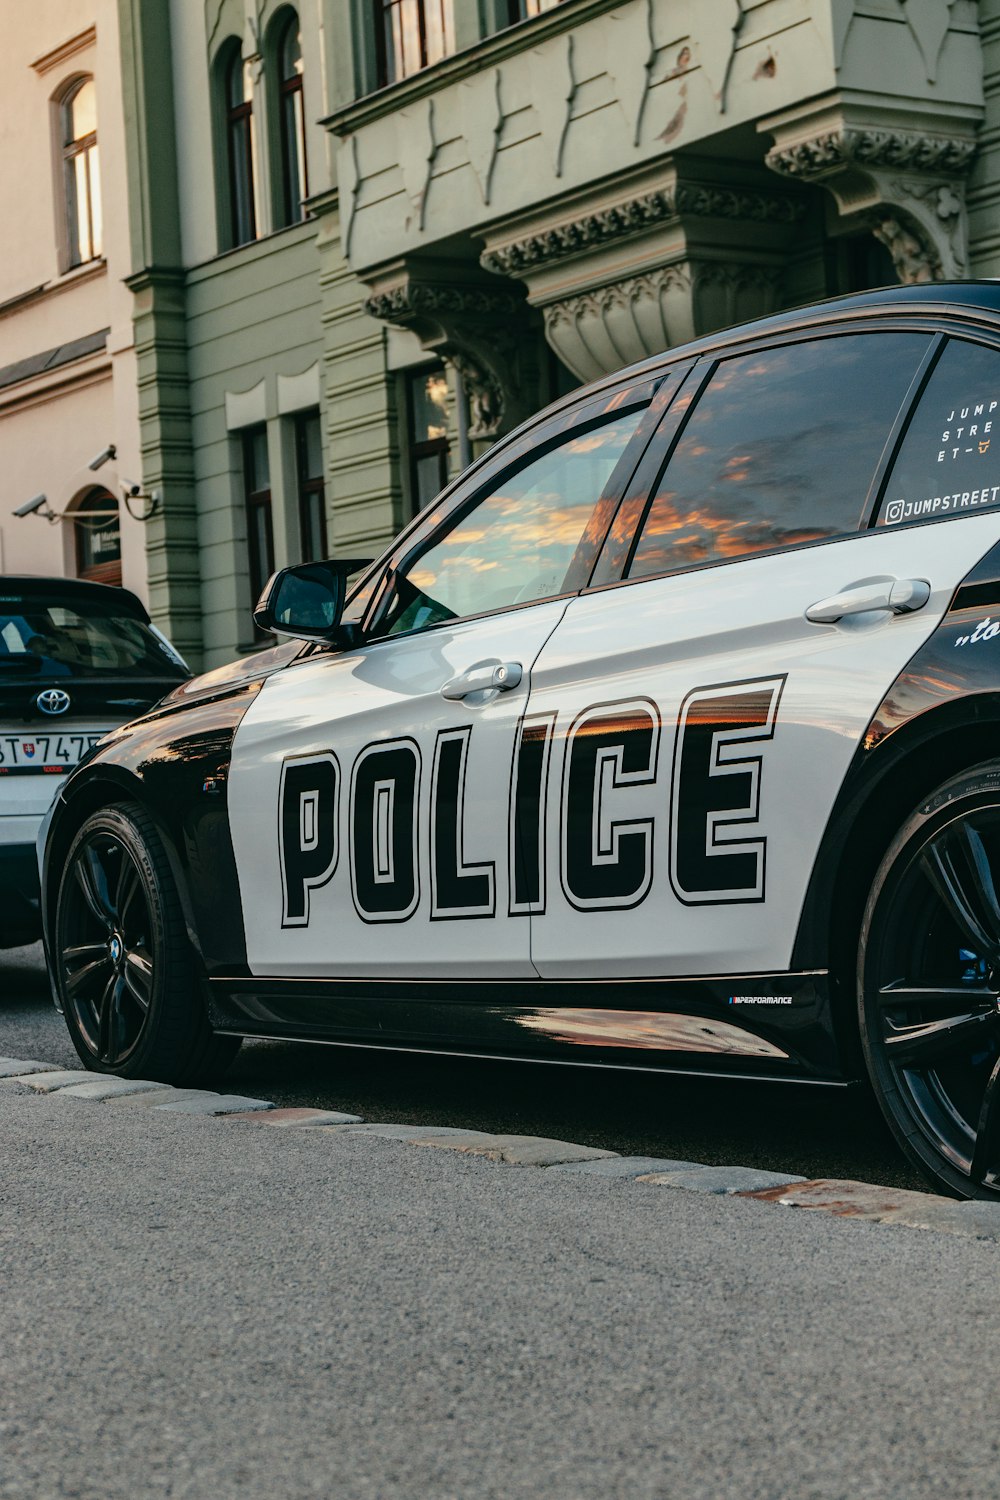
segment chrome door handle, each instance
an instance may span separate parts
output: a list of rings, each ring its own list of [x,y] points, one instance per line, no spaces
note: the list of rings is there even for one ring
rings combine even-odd
[[[884,611],[899,615],[915,611],[926,605],[931,593],[930,583],[924,579],[896,579],[889,576],[862,580],[839,593],[816,602],[805,610],[806,619],[814,623],[833,623],[846,616],[875,611]]]
[[[513,662],[477,666],[445,682],[441,689],[442,695],[449,700],[460,700],[475,693],[492,691],[505,692],[516,688],[522,680],[523,670],[521,664]]]

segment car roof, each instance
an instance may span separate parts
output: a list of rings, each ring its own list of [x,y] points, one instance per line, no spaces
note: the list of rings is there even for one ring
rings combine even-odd
[[[964,312],[979,316],[977,321],[991,322],[989,315],[1000,315],[1000,278],[956,281],[939,281],[908,285],[895,285],[844,295],[784,310],[752,321],[727,327],[653,355],[571,392],[546,410],[552,412],[630,380],[651,376],[669,364],[766,336],[799,329],[810,329],[869,314],[875,317],[915,313],[960,316]]]
[[[76,579],[30,574],[0,574],[0,605],[4,602],[4,592],[16,590],[17,597],[39,599],[54,603],[90,600],[136,617],[149,624],[148,613],[139,598],[130,591],[123,588]]]

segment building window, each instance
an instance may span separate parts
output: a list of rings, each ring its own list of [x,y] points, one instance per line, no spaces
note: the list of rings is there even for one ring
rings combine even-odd
[[[325,560],[328,554],[320,412],[312,412],[296,418],[296,463],[297,473],[301,556],[303,561]]]
[[[420,511],[433,500],[448,481],[448,382],[443,366],[430,370],[423,370],[408,376],[407,406],[410,488],[414,512]]]
[[[122,585],[121,544],[118,500],[105,489],[95,488],[82,499],[74,510],[74,522],[77,575],[82,579],[117,586]]]
[[[96,92],[93,78],[86,78],[73,85],[60,104],[60,115],[68,262],[71,267],[99,258],[103,252],[103,234],[96,118]]]
[[[233,247],[256,239],[255,182],[255,147],[252,96],[252,77],[250,65],[243,61],[238,42],[230,44],[224,68],[224,80],[229,196],[230,239]]]
[[[389,84],[413,74],[455,51],[453,11],[453,0],[372,0],[374,10],[378,76],[379,87]]]
[[[507,0],[508,10],[508,24],[514,24],[518,22],[538,15],[545,11],[555,8],[563,0]]]
[[[272,503],[266,426],[246,430],[243,436],[243,466],[246,510],[251,603],[254,607],[274,569],[274,557]],[[258,630],[257,636],[264,634]]]
[[[276,54],[279,70],[281,155],[282,174],[283,221],[286,225],[298,222],[304,217],[303,200],[308,194],[303,95],[303,66],[300,29],[297,17],[293,12],[283,25]]]

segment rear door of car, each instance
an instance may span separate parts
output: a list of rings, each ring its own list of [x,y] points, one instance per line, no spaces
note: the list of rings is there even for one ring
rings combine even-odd
[[[590,589],[572,602],[534,667],[531,718],[545,746],[549,792],[526,822],[539,828],[531,957],[541,976],[554,979],[767,974],[787,970],[809,874],[838,789],[874,711],[894,679],[941,619],[957,584],[1000,535],[1000,473],[992,425],[1000,396],[999,355],[926,332],[856,327],[804,336],[703,361],[668,414],[623,504]],[[907,431],[907,415],[923,390],[919,413]]]

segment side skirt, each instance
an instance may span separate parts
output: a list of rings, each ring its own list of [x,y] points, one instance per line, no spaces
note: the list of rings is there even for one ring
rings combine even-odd
[[[566,1062],[704,1074],[845,1082],[830,1021],[829,977],[825,970],[791,974],[598,981],[499,981],[213,978],[209,983],[209,1016],[216,1031],[250,1036]]]

